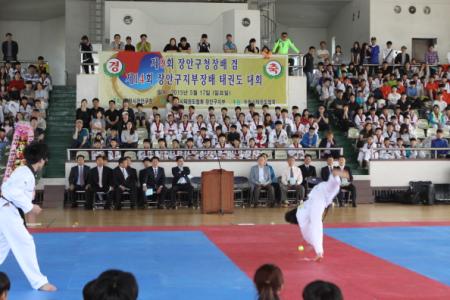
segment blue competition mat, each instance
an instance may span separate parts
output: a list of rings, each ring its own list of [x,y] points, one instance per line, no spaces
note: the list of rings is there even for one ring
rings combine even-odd
[[[359,249],[403,267],[450,286],[450,226],[423,226],[413,227],[393,227],[371,228],[329,228],[325,230],[325,234]]]
[[[8,274],[12,282],[11,300],[82,300],[82,289],[85,283],[96,277],[103,271],[113,268],[131,272],[136,276],[139,286],[139,300],[162,299],[209,299],[223,300],[255,299],[255,292],[251,280],[201,232],[188,231],[152,232],[113,232],[91,233],[56,233],[34,234],[41,270],[60,290],[55,293],[45,293],[32,290],[11,253],[0,269]]]

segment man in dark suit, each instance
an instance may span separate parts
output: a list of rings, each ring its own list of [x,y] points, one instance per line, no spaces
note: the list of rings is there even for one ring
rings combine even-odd
[[[307,154],[306,154],[304,158],[304,164],[299,166],[300,169],[302,173],[303,180],[302,185],[303,185],[305,189],[305,193],[309,192],[308,191],[308,185],[307,180],[310,178],[317,178],[316,169],[312,164],[311,166],[312,159],[311,155]]]
[[[85,159],[83,155],[77,155],[77,165],[71,168],[68,181],[69,181],[69,187],[68,191],[72,207],[76,207],[77,205],[76,197],[75,196],[77,191],[86,191],[87,186],[88,182],[88,176],[90,168],[85,165]]]
[[[329,177],[333,170],[334,166],[333,167],[334,161],[333,155],[332,157],[331,155],[327,157],[327,165],[321,169],[321,179],[324,181],[328,181]]]
[[[150,158],[146,157],[142,161],[144,166],[139,172],[139,182],[138,203],[138,208],[142,209],[145,208],[145,199],[146,199],[145,195],[143,191],[143,186],[145,182],[147,175],[148,169],[151,165],[151,161]]]
[[[349,176],[348,182],[343,181],[342,185],[341,186],[341,191],[346,191],[351,193],[350,194],[353,208],[357,206],[356,201],[357,194],[356,189],[352,182],[353,182],[353,178],[351,170],[347,165],[346,167],[346,160],[344,156],[340,156],[338,162],[338,166],[341,170],[345,170],[348,172]],[[338,197],[339,205],[342,206],[343,198],[343,193],[341,192],[338,195]]]
[[[127,169],[129,173],[134,177],[132,178],[136,178],[136,182],[138,178],[138,174],[136,169],[132,167],[132,161],[131,157],[127,156],[125,156],[125,158],[127,161]]]
[[[113,170],[113,174],[115,195],[115,201],[114,203],[115,209],[120,210],[121,208],[122,197],[125,191],[129,193],[129,195],[132,208],[136,205],[137,191],[137,177],[135,172],[130,172],[130,169],[128,169],[128,160],[123,157],[119,159],[119,165]]]
[[[6,61],[11,61],[9,62],[17,61],[18,48],[18,44],[16,41],[12,40],[12,34],[10,33],[6,33],[5,37],[6,37],[5,41],[2,44],[3,60]]]
[[[159,158],[155,156],[151,158],[151,166],[147,170],[147,174],[143,184],[143,188],[144,194],[148,189],[152,189],[152,197],[156,197],[159,209],[163,208],[163,206],[167,189],[165,186],[165,173],[163,168],[159,167]]]
[[[193,187],[190,181],[189,174],[190,176],[190,169],[184,166],[184,160],[182,156],[177,156],[176,159],[177,166],[172,168],[172,173],[173,177],[171,195],[171,203],[173,208],[177,207],[176,206],[176,193],[180,191],[187,192],[188,206],[191,207],[193,198]]]
[[[87,209],[92,209],[93,207],[94,198],[97,192],[101,192],[105,193],[105,209],[111,208],[111,202],[110,191],[113,190],[112,186],[113,184],[112,179],[113,173],[111,168],[107,167],[104,163],[105,157],[99,154],[96,159],[96,167],[90,169],[88,177],[88,189],[89,195],[85,207]]]
[[[397,54],[394,60],[394,63],[397,64],[404,66],[405,64],[410,62],[410,57],[408,53],[406,53],[407,48],[406,46],[402,46],[401,48],[401,52]]]

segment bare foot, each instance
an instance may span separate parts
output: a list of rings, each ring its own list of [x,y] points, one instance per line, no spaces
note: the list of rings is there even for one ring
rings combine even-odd
[[[47,283],[45,284],[39,288],[39,291],[52,292],[54,292],[58,289],[55,286],[49,283]]]
[[[323,259],[323,255],[317,255],[315,259],[314,257],[314,261],[317,262],[321,262]]]

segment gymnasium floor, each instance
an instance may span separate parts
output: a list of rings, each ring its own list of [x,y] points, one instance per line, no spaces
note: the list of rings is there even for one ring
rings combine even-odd
[[[283,223],[284,209],[238,209],[232,216],[202,215],[196,211],[185,209],[174,211],[120,211],[46,210],[38,220],[42,224],[33,230],[42,270],[60,289],[56,294],[48,294],[32,291],[11,254],[0,269],[8,273],[13,281],[11,300],[64,300],[81,299],[81,287],[105,269],[118,268],[133,272],[138,279],[140,290],[140,299],[256,299],[251,280],[255,268],[264,263],[275,263],[283,269],[286,283],[282,293],[282,300],[301,299],[301,291],[308,282],[318,278],[335,282],[342,288],[345,299],[450,299],[450,206],[436,206],[430,207],[386,205],[361,205],[357,208],[334,208],[326,218],[325,243],[325,260],[321,263],[303,261],[304,256],[313,257],[312,250],[308,248],[301,254],[296,248],[301,243],[298,227]]]

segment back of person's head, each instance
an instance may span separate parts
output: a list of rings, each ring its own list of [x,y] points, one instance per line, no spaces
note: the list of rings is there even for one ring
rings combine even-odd
[[[138,296],[138,287],[137,282],[133,274],[117,270],[109,270],[104,272],[96,279],[86,284],[83,290],[83,294],[84,300],[136,300]]]
[[[278,266],[271,264],[266,264],[259,267],[256,271],[254,277],[254,281],[256,288],[258,292],[258,300],[275,300],[279,299],[278,294],[283,287],[284,281],[283,275],[281,270]]]
[[[5,273],[1,272],[0,273],[0,299],[2,300],[6,300],[7,298],[7,296],[11,286],[10,281],[8,277]]]
[[[33,142],[26,147],[24,151],[24,156],[27,163],[27,164],[31,165],[40,162],[43,158],[45,161],[48,157],[48,148],[46,144],[41,143]]]
[[[333,283],[319,280],[317,280],[310,283],[304,288],[303,293],[303,299],[306,300],[343,300],[343,296],[338,286]]]

